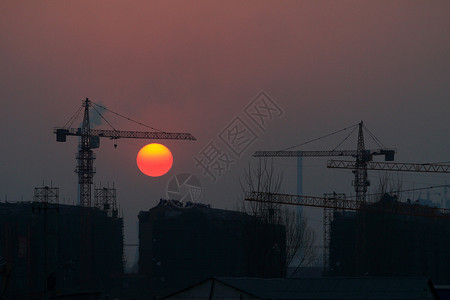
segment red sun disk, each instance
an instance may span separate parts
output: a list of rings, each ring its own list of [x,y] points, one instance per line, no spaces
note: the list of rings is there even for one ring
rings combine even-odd
[[[158,177],[163,175],[167,173],[171,168],[173,164],[173,158],[172,154],[168,148],[163,145],[157,143],[153,143],[145,146],[140,150],[138,154],[136,159],[138,167],[142,173],[148,176],[154,177]]]

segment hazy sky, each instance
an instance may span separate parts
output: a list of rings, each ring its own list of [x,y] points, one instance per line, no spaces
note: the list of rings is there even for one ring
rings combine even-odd
[[[193,173],[200,179],[203,190],[202,201],[218,208],[234,208],[240,193],[239,177],[255,150],[279,150],[355,124],[361,120],[386,146],[398,149],[397,162],[450,162],[450,120],[450,1],[440,1],[108,1],[11,1],[0,1],[0,119],[2,131],[0,200],[32,200],[33,188],[51,182],[60,189],[61,202],[76,201],[77,191],[76,161],[77,139],[69,136],[67,143],[56,143],[52,127],[64,125],[86,97],[128,117],[165,131],[190,132],[198,138],[196,142],[174,141],[164,142],[174,153],[174,166],[168,174],[159,178],[145,177],[136,167],[135,158],[139,149],[151,141],[139,140],[119,140],[117,149],[110,140],[104,140],[97,151],[95,183],[115,183],[119,203],[125,214],[126,242],[133,243],[138,239],[135,229],[138,211],[149,209],[166,196],[167,183],[172,176],[184,172]],[[332,191],[351,193],[352,171],[326,169],[326,159],[304,159],[304,194],[317,195]],[[196,166],[194,160],[211,141],[235,161],[213,182]],[[264,131],[245,114],[245,109],[261,91],[265,91],[283,112],[265,125]],[[221,143],[220,136],[227,129],[232,129],[236,122],[247,125],[254,134],[250,144],[237,155]],[[402,174],[403,188],[413,188],[450,183],[448,175]],[[295,192],[295,159],[277,159],[274,163],[277,169],[284,172],[285,192]],[[106,112],[106,117],[117,130],[147,130]],[[307,146],[303,150],[328,150],[334,148],[345,135],[337,139]],[[312,225],[321,228],[321,211],[307,209]],[[341,148],[354,149],[356,142],[350,138]],[[375,186],[380,174],[372,171],[369,175]],[[104,121],[98,128],[110,128]],[[366,139],[367,147],[375,145]]]

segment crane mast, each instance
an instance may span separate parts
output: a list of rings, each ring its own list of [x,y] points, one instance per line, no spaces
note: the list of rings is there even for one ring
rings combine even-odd
[[[89,108],[93,105],[87,97],[83,102],[84,112],[83,120],[81,128],[68,128],[62,127],[54,129],[57,142],[66,142],[67,136],[79,136],[80,139],[77,156],[77,166],[75,171],[78,175],[79,195],[79,205],[89,207],[91,206],[93,177],[95,173],[94,163],[95,155],[92,150],[99,147],[101,137],[105,137],[113,139],[125,138],[142,139],[163,139],[186,140],[195,140],[195,137],[189,133],[177,133],[156,131],[154,132],[132,131],[107,130],[101,129],[91,129],[89,114]]]
[[[355,176],[355,180],[353,184],[355,188],[356,198],[359,203],[365,201],[367,190],[367,188],[370,184],[367,178],[367,168],[366,170],[367,161],[371,159],[365,156],[365,148],[363,131],[362,127],[363,123],[362,121],[358,124],[359,128],[357,147],[357,153],[355,167],[356,167],[354,172]]]
[[[93,181],[93,177],[95,172],[93,164],[95,157],[93,152],[91,149],[90,130],[89,109],[90,103],[87,97],[83,105],[85,107],[83,121],[81,129],[81,136],[79,148],[77,156],[77,164],[76,173],[78,174],[78,178],[80,201],[80,206],[91,206],[91,188]]]

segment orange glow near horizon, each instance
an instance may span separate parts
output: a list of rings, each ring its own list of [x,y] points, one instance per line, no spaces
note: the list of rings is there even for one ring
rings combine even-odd
[[[171,151],[165,146],[161,144],[156,143],[152,143],[145,146],[138,152],[136,160],[138,167],[142,173],[148,176],[154,177],[158,177],[163,175],[167,173],[171,168],[173,164],[173,157]]]

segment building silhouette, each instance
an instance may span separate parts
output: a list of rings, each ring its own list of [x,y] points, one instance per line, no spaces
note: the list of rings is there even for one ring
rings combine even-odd
[[[77,293],[83,291],[92,291],[105,292],[116,285],[115,276],[123,273],[123,219],[116,214],[110,215],[105,211],[98,208],[64,205],[46,202],[20,202],[18,203],[0,203],[0,259],[2,263],[10,265],[10,274],[1,278],[2,283],[7,283],[5,294],[10,296],[14,295],[18,299],[39,299],[45,296],[63,295],[69,293]]]
[[[407,277],[416,276],[430,278],[434,284],[450,284],[450,219],[448,215],[435,215],[435,209],[415,203],[402,203],[397,201],[396,197],[385,195],[380,201],[372,204],[367,204],[364,211],[354,212],[335,212],[331,227],[330,256],[330,266],[329,275],[334,276],[376,276]]]
[[[219,209],[213,209],[209,205],[188,203],[184,205],[176,201],[161,200],[157,206],[147,211],[140,211],[139,216],[139,272],[143,277],[145,282],[143,285],[148,287],[152,295],[158,297],[163,296],[178,289],[213,276],[254,277],[264,277],[268,278],[281,277],[285,276],[286,266],[285,231],[283,226],[267,224],[263,223],[256,218],[244,213]]]

